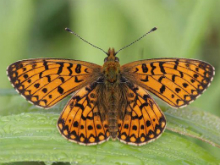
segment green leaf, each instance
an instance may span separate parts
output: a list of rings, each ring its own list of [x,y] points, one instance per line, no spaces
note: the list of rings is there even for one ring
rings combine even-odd
[[[167,125],[167,129],[171,130],[171,131],[179,133],[188,136],[193,137],[208,143],[214,146],[216,146],[220,148],[220,118],[217,117],[213,115],[203,111],[194,109],[190,107],[186,107],[188,108],[180,109],[168,109],[165,113],[167,120],[169,121]]]
[[[109,141],[97,146],[82,146],[68,141],[61,136],[56,128],[56,124],[59,114],[45,112],[43,113],[38,112],[34,113],[24,113],[16,115],[4,116],[0,117],[0,162],[36,161],[53,162],[72,162],[84,164],[104,164],[200,164],[198,165],[204,164],[220,162],[220,160],[216,158],[207,151],[193,142],[183,136],[178,135],[169,131],[165,131],[161,137],[156,141],[140,147],[126,145],[117,141]],[[204,114],[206,114],[204,119],[212,119],[216,117],[203,112],[199,113],[199,111],[193,111],[194,116],[192,117],[192,114],[187,115],[188,111],[186,110],[179,110],[179,114],[174,110],[166,110],[166,115],[168,122],[168,127],[177,128],[181,131],[185,125],[193,126],[198,121],[203,120]],[[214,123],[219,124],[219,119],[212,122],[209,122],[203,127],[199,122],[192,130],[189,126],[187,129],[189,134],[197,133],[199,129],[202,136],[207,133],[206,131],[212,132],[211,137],[207,137],[211,142],[211,140],[219,142],[219,131],[212,127]],[[56,108],[62,109],[59,104]],[[190,115],[193,119],[190,121]],[[206,129],[210,126],[209,130]]]

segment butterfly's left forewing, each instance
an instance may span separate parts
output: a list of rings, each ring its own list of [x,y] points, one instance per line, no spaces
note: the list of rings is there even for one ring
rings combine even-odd
[[[166,121],[165,117],[160,109],[155,102],[150,96],[145,89],[142,88],[137,86],[130,83],[127,87],[126,93],[126,97],[127,102],[124,113],[119,119],[118,122],[119,129],[118,134],[118,139],[122,142],[133,145],[142,145],[154,140],[160,136],[164,130],[166,125]]]
[[[27,60],[19,61],[10,65],[7,70],[9,79],[16,90],[24,97],[30,102],[41,107],[48,108],[54,105],[67,96],[77,90],[88,84],[93,82],[99,77],[101,66],[94,64],[86,62],[73,60],[63,59],[49,59],[31,59]]]

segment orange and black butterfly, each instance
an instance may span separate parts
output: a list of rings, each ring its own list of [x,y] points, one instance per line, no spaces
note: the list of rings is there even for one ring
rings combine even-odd
[[[207,63],[199,60],[178,58],[168,58],[141,60],[120,66],[119,61],[116,55],[119,51],[129,46],[143,37],[147,34],[157,29],[153,28],[152,30],[141,37],[137,40],[116,52],[111,48],[106,52],[107,56],[104,60],[103,66],[87,62],[67,59],[59,59],[47,58],[23,60],[14,63],[9,66],[7,70],[9,79],[16,90],[30,102],[38,106],[45,108],[49,108],[56,104],[69,95],[75,93],[64,108],[62,113],[59,118],[57,124],[58,129],[62,135],[70,141],[85,145],[93,145],[102,143],[110,138],[119,140],[124,143],[134,145],[142,145],[152,141],[159,137],[165,129],[166,124],[166,120],[164,115],[154,100],[149,94],[148,91],[154,94],[168,104],[173,107],[177,108],[186,106],[200,96],[210,84],[214,75],[214,67]],[[66,28],[66,30],[74,34],[86,42],[85,40],[70,30]],[[91,45],[103,51],[103,50],[89,43]]]

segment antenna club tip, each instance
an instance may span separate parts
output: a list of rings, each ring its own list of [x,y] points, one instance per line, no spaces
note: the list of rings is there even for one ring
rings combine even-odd
[[[155,27],[150,31],[154,31],[157,30],[157,27]]]
[[[71,30],[70,29],[66,27],[65,30],[69,32],[71,32]]]

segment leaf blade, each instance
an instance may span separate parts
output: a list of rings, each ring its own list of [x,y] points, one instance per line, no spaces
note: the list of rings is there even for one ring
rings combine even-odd
[[[93,162],[98,164],[104,161],[108,164],[115,164],[119,163],[132,164],[155,164],[168,163],[173,164],[178,163],[183,164],[184,162],[202,164],[210,162],[215,163],[219,161],[206,151],[192,142],[182,137],[166,131],[157,141],[140,147],[126,145],[117,141],[111,141],[95,146],[83,146],[69,142],[60,135],[56,129],[56,121],[58,117],[58,114],[43,113],[45,114],[37,113],[23,113],[23,114],[0,117],[0,162],[34,161],[51,161],[68,162],[89,163]]]

